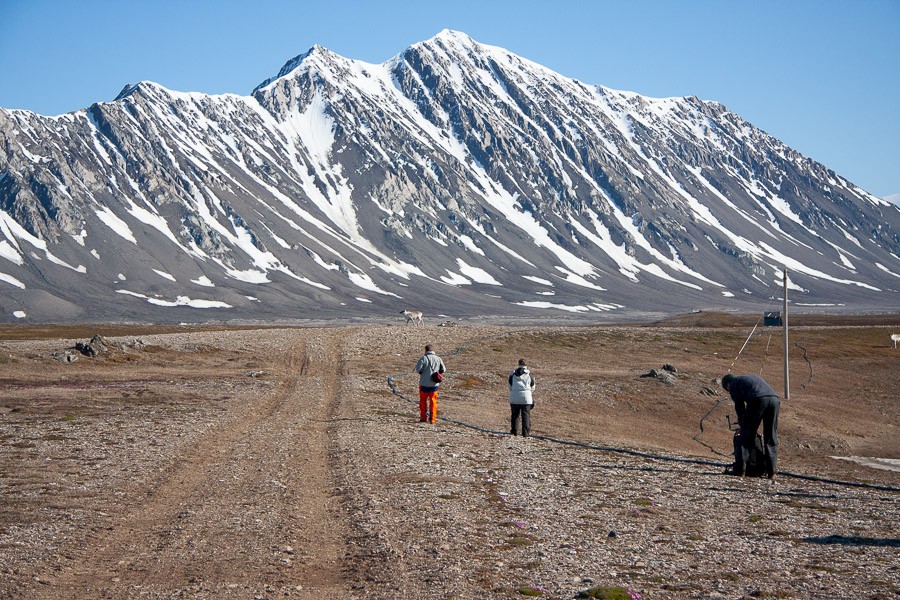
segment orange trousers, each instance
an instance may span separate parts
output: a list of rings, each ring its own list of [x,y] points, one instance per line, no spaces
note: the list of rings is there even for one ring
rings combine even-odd
[[[437,390],[429,392],[423,391],[420,387],[419,397],[420,421],[434,423],[436,422],[438,406],[437,400],[438,396],[438,392]]]

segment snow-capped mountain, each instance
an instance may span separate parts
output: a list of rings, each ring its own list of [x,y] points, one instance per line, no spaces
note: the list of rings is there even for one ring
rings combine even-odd
[[[795,305],[838,306],[853,310],[897,309],[900,302],[900,208],[861,190],[826,167],[803,156],[718,104],[693,97],[656,99],[575,81],[497,47],[481,44],[458,32],[444,31],[379,65],[348,59],[317,46],[291,61],[247,96],[173,92],[149,81],[127,86],[115,100],[56,117],[0,108],[0,319],[46,321],[296,319],[398,313],[403,307],[456,316],[479,314],[529,315],[672,312],[704,308],[760,309],[781,296],[782,269],[787,268]]]

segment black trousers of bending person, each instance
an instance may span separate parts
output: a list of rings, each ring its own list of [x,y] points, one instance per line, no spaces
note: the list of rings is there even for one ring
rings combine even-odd
[[[763,438],[765,449],[765,461],[766,473],[770,478],[776,474],[778,441],[777,436],[778,418],[780,410],[780,400],[778,396],[765,396],[748,400],[742,419],[740,442],[741,450],[740,455],[736,457],[736,473],[743,473],[750,456],[751,451],[755,444],[755,439],[760,423],[763,427]]]
[[[518,423],[521,417],[522,424],[521,429],[521,435],[526,437],[529,436],[531,428],[531,421],[530,412],[533,405],[528,405],[510,404],[511,410],[511,435],[517,435]]]

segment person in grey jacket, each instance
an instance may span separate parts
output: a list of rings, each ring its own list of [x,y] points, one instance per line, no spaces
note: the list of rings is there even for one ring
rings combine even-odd
[[[521,433],[523,437],[529,437],[531,426],[530,412],[534,404],[533,399],[533,391],[535,387],[535,380],[528,368],[524,358],[520,358],[516,369],[508,377],[509,391],[509,401],[511,409],[511,435],[517,435],[518,423],[521,417],[522,424]]]
[[[419,394],[420,422],[426,422],[435,423],[437,416],[437,399],[440,382],[434,380],[434,373],[445,374],[445,366],[441,358],[434,353],[430,344],[425,346],[425,353],[418,361],[415,367],[415,371],[420,374],[419,387]]]
[[[745,467],[755,443],[757,431],[762,423],[765,451],[765,475],[774,482],[776,476],[778,440],[777,432],[780,409],[780,398],[768,383],[757,375],[746,375],[738,376],[728,373],[722,377],[722,387],[728,392],[734,403],[740,428],[739,435],[740,452],[735,452],[735,475],[745,476]]]

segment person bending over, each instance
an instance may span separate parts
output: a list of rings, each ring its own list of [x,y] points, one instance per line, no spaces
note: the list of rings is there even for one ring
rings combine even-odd
[[[763,424],[763,438],[765,449],[765,473],[769,479],[774,480],[777,472],[777,450],[778,444],[777,431],[780,408],[780,398],[765,380],[755,375],[736,376],[730,373],[722,376],[722,386],[729,394],[735,405],[739,425],[740,451],[735,454],[735,474],[743,476],[760,424]]]

